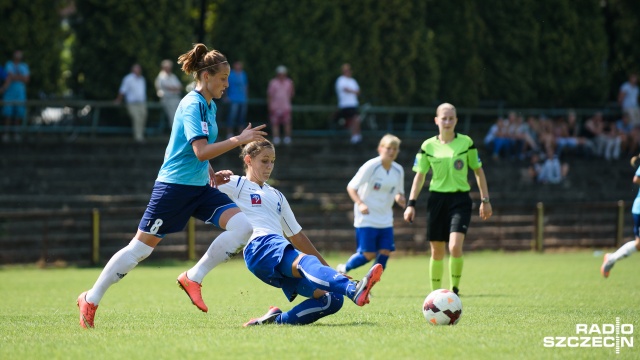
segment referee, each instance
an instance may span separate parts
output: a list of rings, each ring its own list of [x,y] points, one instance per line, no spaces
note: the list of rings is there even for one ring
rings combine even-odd
[[[472,201],[469,195],[470,187],[467,177],[469,168],[473,170],[480,191],[481,201],[479,212],[481,219],[486,220],[493,214],[486,179],[475,145],[470,137],[456,132],[457,117],[455,107],[448,103],[442,103],[437,109],[435,120],[440,134],[424,141],[415,159],[412,170],[416,172],[404,214],[405,221],[413,222],[416,213],[415,205],[424,183],[427,172],[432,168],[432,178],[429,185],[430,196],[427,203],[427,238],[430,243],[431,254],[430,267],[431,287],[432,291],[441,288],[445,250],[445,243],[449,243],[450,258],[449,263],[451,290],[457,294],[463,267],[462,249],[464,240],[471,218]]]

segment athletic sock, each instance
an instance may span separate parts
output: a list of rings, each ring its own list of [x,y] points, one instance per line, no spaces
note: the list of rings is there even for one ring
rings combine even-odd
[[[345,264],[347,272],[353,269],[357,268],[365,264],[370,260],[367,260],[365,256],[362,253],[358,252],[359,253],[354,253],[348,260],[346,264]]]
[[[452,288],[454,287],[459,288],[460,279],[462,274],[464,260],[463,262],[463,256],[459,257],[455,257],[451,256],[449,260],[450,283]]]
[[[299,260],[297,267],[301,274],[308,280],[316,285],[319,289],[345,295],[350,298],[354,297],[356,285],[345,276],[330,267],[323,265],[315,256],[309,255],[305,255]]]
[[[444,269],[443,264],[443,260],[436,260],[432,258],[430,260],[430,269],[431,287],[431,291],[436,290],[441,288],[442,278],[443,273]]]
[[[236,213],[228,222],[226,227],[227,229],[214,239],[207,251],[195,266],[187,271],[187,277],[191,280],[201,284],[206,275],[219,264],[227,261],[242,250],[251,236],[252,228],[249,221],[244,213]]]
[[[619,249],[612,254],[608,256],[609,263],[610,262],[617,262],[617,261],[629,256],[637,250],[635,245],[635,241],[629,241],[621,246]]]
[[[343,306],[344,297],[342,294],[330,293],[326,293],[325,295],[317,299],[312,298],[305,300],[288,311],[283,313],[276,318],[276,323],[279,324],[302,325],[313,323],[323,317],[336,313]]]
[[[148,257],[152,253],[153,248],[134,238],[128,245],[113,255],[101,273],[93,287],[87,292],[86,299],[89,302],[98,305],[104,295],[109,287],[119,281],[141,261]]]
[[[386,270],[386,265],[389,258],[389,256],[385,255],[379,253],[376,258],[376,263],[378,263],[382,265],[384,270],[385,268]]]

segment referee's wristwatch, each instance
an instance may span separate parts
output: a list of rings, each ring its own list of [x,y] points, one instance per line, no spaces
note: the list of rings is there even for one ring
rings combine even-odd
[[[481,202],[485,204],[489,204],[490,202],[490,198],[488,197],[483,197],[481,200]]]

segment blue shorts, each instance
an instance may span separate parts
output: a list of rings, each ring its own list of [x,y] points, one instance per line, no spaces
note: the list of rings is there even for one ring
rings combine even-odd
[[[190,217],[194,217],[207,223],[219,227],[219,218],[224,211],[237,206],[227,195],[208,185],[198,186],[165,183],[155,181],[150,201],[138,227],[141,231],[161,237],[167,234],[182,231],[185,227]]]
[[[281,288],[289,301],[293,301],[297,295],[308,297],[312,297],[314,292],[317,287],[307,279],[303,278],[294,278],[287,270],[281,271],[281,266],[290,267],[293,262],[298,256],[301,253],[293,247],[293,245],[281,235],[274,234],[255,238],[248,243],[244,250],[244,256],[247,267],[254,275],[264,282],[274,287]]]
[[[640,236],[640,214],[638,214],[632,213],[633,221],[634,221],[633,232],[636,238],[639,238]]]
[[[11,104],[13,105],[4,105],[2,112],[3,116],[7,118],[20,119],[24,119],[26,116],[26,107],[23,105]]]
[[[380,250],[386,250],[395,251],[393,227],[383,228],[361,227],[355,227],[357,245],[358,247],[357,252],[361,253],[366,252],[377,252]]]

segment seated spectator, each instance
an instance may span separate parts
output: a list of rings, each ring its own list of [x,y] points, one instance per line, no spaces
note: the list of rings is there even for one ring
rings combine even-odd
[[[538,135],[540,147],[542,153],[546,153],[548,149],[553,149],[555,152],[556,146],[556,138],[554,132],[554,127],[552,121],[548,118],[542,115],[539,120],[539,131]]]
[[[556,137],[555,141],[557,146],[557,153],[562,155],[564,151],[569,150],[574,152],[578,151],[587,153],[587,154],[591,153],[591,144],[585,137],[579,136],[579,127],[577,121],[577,117],[575,111],[569,111],[566,120],[562,117],[556,119],[554,131]]]
[[[492,158],[495,160],[499,160],[501,156],[508,157],[511,153],[512,144],[512,140],[509,134],[509,128],[508,121],[504,119],[499,118],[496,122],[490,129],[485,139],[485,144],[489,144],[491,148],[492,152]]]
[[[596,155],[601,157],[604,156],[604,151],[606,146],[607,140],[607,136],[605,132],[605,125],[602,114],[601,112],[596,112],[593,117],[589,118],[581,129],[580,135],[585,138],[592,143],[592,146]]]
[[[617,127],[615,123],[610,121],[606,121],[604,128],[604,151],[603,156],[607,161],[616,160],[620,159],[621,147],[622,139],[621,134]]]
[[[627,157],[630,157],[636,155],[638,151],[638,145],[640,141],[640,127],[631,125],[631,118],[628,112],[623,112],[621,119],[617,120],[615,126],[618,132],[618,136],[620,137],[621,147],[622,151],[626,152]]]
[[[541,159],[540,155],[536,152],[531,158],[531,164],[529,168],[529,174],[535,182],[543,184],[561,184],[566,178],[569,171],[569,165],[566,163],[562,163],[553,148],[547,148],[545,158]]]

